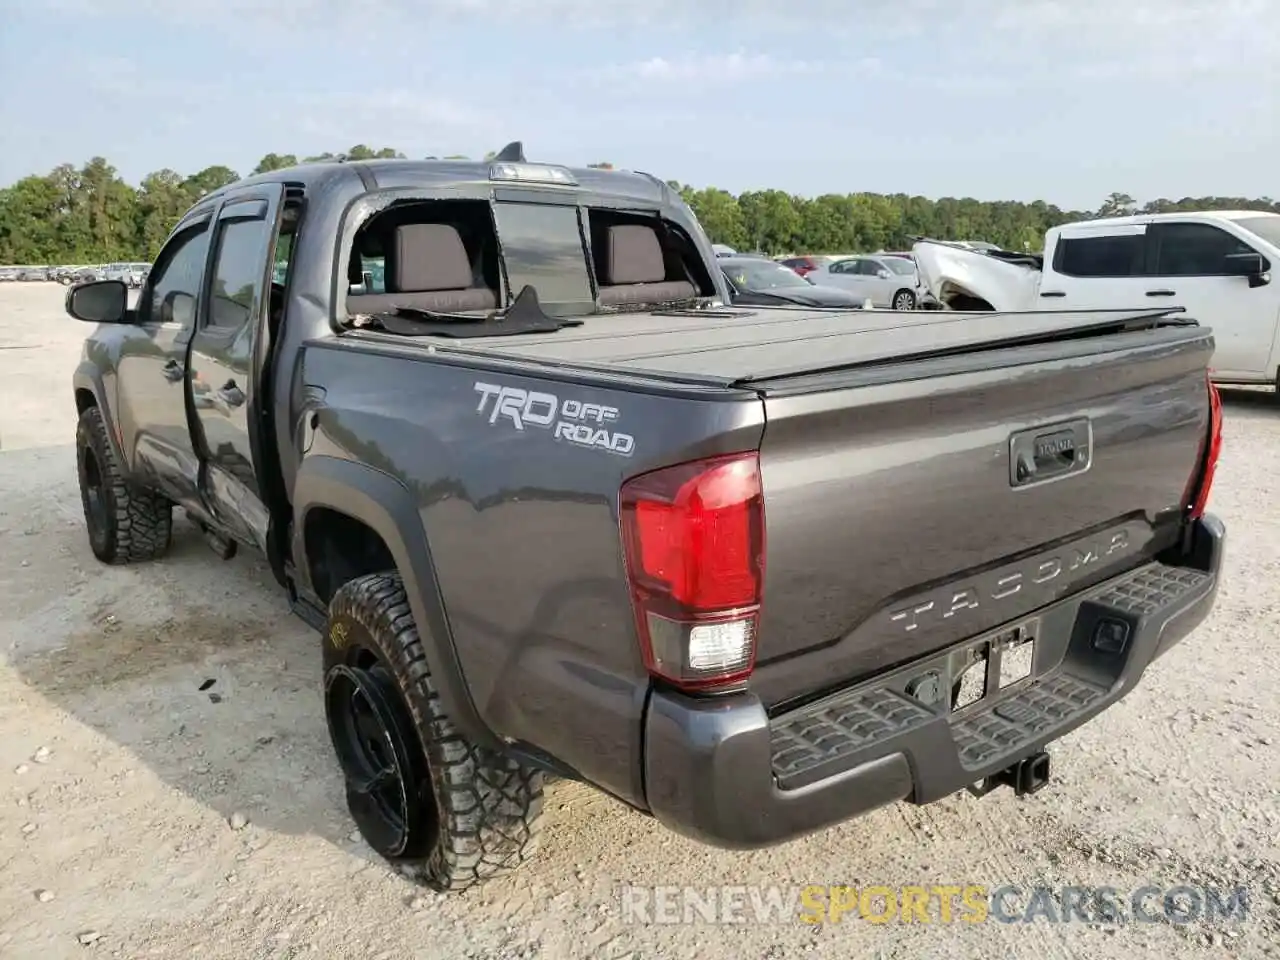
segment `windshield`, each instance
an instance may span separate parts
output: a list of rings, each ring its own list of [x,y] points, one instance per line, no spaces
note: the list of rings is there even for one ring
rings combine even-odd
[[[756,263],[741,262],[726,266],[725,271],[734,285],[742,290],[755,292],[773,289],[784,289],[812,286],[806,280],[787,267],[767,261]]]
[[[1260,216],[1236,220],[1237,225],[1275,246],[1280,248],[1280,217],[1272,216]]]
[[[513,202],[496,202],[493,207],[499,241],[512,295],[518,296],[526,285],[535,287],[540,305],[548,316],[567,316],[590,313],[595,308],[578,211],[575,206]]]
[[[900,275],[909,275],[913,273],[915,269],[914,263],[904,258],[894,257],[886,257],[883,261],[893,273]]]

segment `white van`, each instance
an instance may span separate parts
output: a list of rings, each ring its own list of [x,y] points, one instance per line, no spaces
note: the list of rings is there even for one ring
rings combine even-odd
[[[1032,310],[1115,309],[1177,306],[1214,331],[1216,347],[1212,363],[1215,382],[1280,386],[1280,283],[1273,282],[1272,269],[1280,265],[1280,214],[1251,211],[1214,211],[1127,216],[1071,223],[1047,230],[1042,265],[1024,257],[1017,263],[933,243],[917,244],[916,252],[926,286],[943,303],[958,309]]]

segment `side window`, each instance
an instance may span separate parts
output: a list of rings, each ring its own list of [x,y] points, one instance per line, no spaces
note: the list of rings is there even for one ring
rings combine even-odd
[[[220,329],[238,329],[249,321],[255,303],[261,302],[267,244],[269,240],[269,228],[265,218],[225,219],[219,223],[218,245],[210,291],[210,311],[207,326]]]
[[[1142,274],[1142,263],[1145,247],[1145,237],[1142,233],[1105,236],[1060,238],[1054,254],[1053,269],[1060,274],[1076,277],[1113,278],[1138,276]]]
[[[274,255],[272,282],[281,285],[287,284],[293,248],[294,234],[283,230],[277,239]]]
[[[1192,223],[1171,223],[1152,226],[1149,231],[1156,245],[1155,276],[1228,276],[1226,257],[1230,255],[1255,252],[1243,242],[1220,228],[1208,224]]]
[[[151,270],[149,296],[143,307],[142,323],[175,323],[188,328],[194,324],[195,308],[208,250],[208,222],[193,227],[176,236],[157,258],[155,267]]]
[[[859,260],[856,264],[855,272],[859,275],[864,276],[875,276],[877,272],[877,266],[873,261],[865,260]]]

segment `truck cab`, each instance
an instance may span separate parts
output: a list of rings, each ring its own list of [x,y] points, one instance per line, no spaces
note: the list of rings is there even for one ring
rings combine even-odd
[[[1280,285],[1273,283],[1271,270],[1280,260],[1280,215],[1251,211],[1232,211],[1119,217],[1069,224],[1050,229],[1046,236],[1043,271],[1038,285],[1039,310],[1122,308],[1165,305],[1182,307],[1187,314],[1213,326],[1216,344],[1212,365],[1216,382],[1277,384],[1280,373]]]

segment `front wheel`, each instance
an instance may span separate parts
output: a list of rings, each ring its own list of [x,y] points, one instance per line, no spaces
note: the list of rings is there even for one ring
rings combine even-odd
[[[894,296],[892,304],[894,310],[907,311],[916,309],[916,298],[913,292],[904,289],[897,292]]]
[[[79,419],[76,437],[78,476],[82,502],[91,549],[100,561],[110,564],[124,564],[155,559],[165,553],[170,544],[172,529],[172,503],[157,493],[130,485],[110,443],[107,425],[100,409],[95,406],[85,410]]]
[[[323,646],[325,712],[332,743],[346,782],[347,806],[365,841],[381,855],[408,868],[412,875],[439,891],[459,891],[514,869],[537,853],[543,796],[543,774],[503,754],[469,742],[444,711],[424,657],[423,646],[399,575],[391,572],[366,575],[344,584],[331,599]]]

